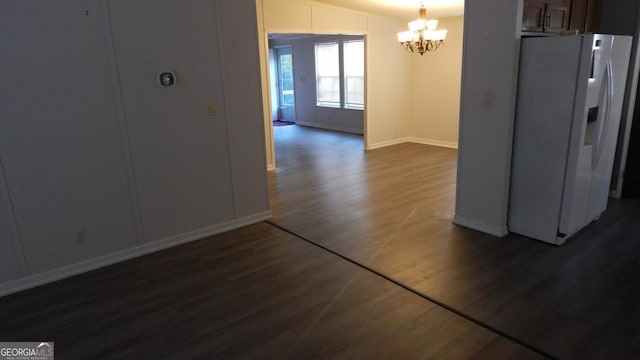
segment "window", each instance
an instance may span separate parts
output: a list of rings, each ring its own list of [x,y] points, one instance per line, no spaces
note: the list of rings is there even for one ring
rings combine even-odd
[[[294,98],[294,81],[293,77],[292,56],[289,48],[287,53],[280,53],[279,51],[278,62],[279,66],[278,71],[280,77],[279,82],[281,91],[280,98],[280,102],[281,106],[294,106],[295,103]]]
[[[364,109],[364,41],[359,40],[357,41],[350,41],[344,42],[344,76],[345,100],[344,104],[345,108]]]
[[[364,40],[347,40],[338,42],[319,43],[315,45],[316,80],[317,106],[354,109],[364,109]]]
[[[340,84],[339,61],[339,48],[338,43],[323,43],[315,45],[316,65],[316,79],[317,101],[317,106],[340,107]]]

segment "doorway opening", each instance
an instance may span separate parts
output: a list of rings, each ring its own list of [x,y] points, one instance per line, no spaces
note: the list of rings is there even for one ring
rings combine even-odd
[[[272,61],[274,65],[274,76],[271,80],[274,87],[274,91],[276,103],[275,112],[273,120],[275,125],[281,125],[294,124],[296,116],[295,109],[295,95],[293,71],[293,61],[292,48],[289,44],[284,46],[277,46],[272,49],[273,57]]]
[[[270,110],[272,123],[271,131],[275,131],[275,127],[292,124],[365,136],[365,63],[366,43],[365,35],[317,34],[289,34],[269,33],[268,37]],[[271,149],[276,150],[275,137],[271,136]]]

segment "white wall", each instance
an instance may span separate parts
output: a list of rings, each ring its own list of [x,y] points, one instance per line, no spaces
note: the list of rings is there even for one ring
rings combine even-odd
[[[438,28],[447,29],[447,37],[445,42],[437,51],[420,56],[414,54],[412,67],[415,74],[412,78],[412,124],[410,132],[411,140],[415,142],[448,147],[457,147],[458,142],[462,64],[463,33],[464,17],[451,17],[439,19]]]
[[[267,166],[267,170],[275,170],[275,150],[273,142],[273,129],[271,116],[267,115],[271,113],[271,104],[278,101],[272,97],[272,91],[268,80],[272,69],[269,60],[269,54],[267,34],[264,30],[264,11],[263,0],[255,0],[258,35],[258,45],[261,86],[262,102],[262,109],[264,116],[263,125],[265,140],[265,161]]]
[[[131,179],[127,168],[125,142],[122,136],[119,112],[112,74],[103,9],[99,1],[61,1],[54,6],[41,2],[9,2],[4,4],[0,24],[4,56],[0,60],[5,79],[0,89],[3,105],[0,117],[0,147],[13,209],[30,274],[43,272],[137,245],[138,240],[131,189]],[[75,232],[81,229],[85,231],[89,240],[86,244],[77,244]]]
[[[368,20],[369,28],[367,35],[367,67],[366,71],[367,81],[366,87],[367,99],[365,114],[365,130],[366,148],[371,149],[407,141],[410,137],[412,100],[411,87],[413,74],[412,61],[416,54],[410,54],[401,49],[396,36],[397,32],[405,31],[407,27],[407,22],[372,16]]]
[[[219,42],[222,61],[222,70],[224,97],[229,132],[231,172],[234,204],[234,219],[264,218],[268,216],[269,201],[265,157],[264,117],[269,115],[262,111],[262,83],[258,51],[259,47],[255,0],[229,1],[219,0],[215,3],[219,6],[217,22],[220,26],[221,36]]]
[[[218,29],[209,22],[216,17],[216,10],[213,2],[166,3],[151,16],[147,15],[154,6],[154,0],[138,0],[133,2],[123,0],[110,2],[110,17],[118,63],[133,162],[136,173],[143,228],[147,238],[152,241],[168,238],[175,234],[205,227],[209,224],[227,221],[233,218],[233,193],[220,190],[232,188],[226,110],[223,98],[221,59],[217,44],[209,39],[219,37]],[[161,87],[154,78],[163,71],[174,71],[177,77],[174,87]],[[170,14],[176,19],[191,19],[177,26],[165,26],[165,16]],[[207,116],[207,103],[214,103],[221,109],[218,116]]]
[[[354,39],[362,39],[362,36],[340,35],[316,35],[302,38],[294,36],[290,39],[284,38],[270,40],[270,47],[282,45],[292,45],[294,79],[296,123],[303,125],[360,134],[364,133],[364,112],[360,110],[339,108],[321,107],[316,105],[315,49],[315,44],[319,42],[327,42]]]
[[[0,62],[6,81],[0,85],[0,151],[6,183],[6,196],[0,196],[0,260],[3,264],[0,280],[0,295],[264,219],[269,216],[265,168],[264,135],[259,69],[255,1],[190,0],[186,1],[66,0],[51,2],[7,2],[0,14],[0,43],[4,44]],[[175,71],[178,80],[172,88],[161,88],[156,81],[159,71]],[[19,247],[25,251],[26,275],[21,272]],[[86,243],[79,243],[76,234],[80,229],[86,233]],[[217,116],[207,115],[210,104],[218,108]],[[16,233],[12,232],[10,214],[15,214]]]
[[[522,8],[522,1],[504,0],[494,0],[489,3],[485,2],[465,1],[462,89],[456,200],[455,223],[499,236],[507,234],[507,222],[511,156],[519,55],[519,43]]]

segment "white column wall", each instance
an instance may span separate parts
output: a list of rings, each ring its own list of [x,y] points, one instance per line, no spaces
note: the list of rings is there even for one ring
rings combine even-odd
[[[485,2],[465,1],[463,60],[457,183],[454,223],[499,236],[507,235],[507,221],[513,130],[518,71],[522,1],[504,0],[494,0],[489,4]]]

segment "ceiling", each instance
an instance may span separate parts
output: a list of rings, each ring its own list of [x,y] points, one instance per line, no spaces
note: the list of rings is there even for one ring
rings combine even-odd
[[[368,13],[383,15],[409,21],[418,18],[418,10],[422,2],[427,9],[427,14],[428,18],[438,18],[454,16],[462,16],[464,12],[464,0],[362,0],[315,0],[315,2],[336,6]]]

